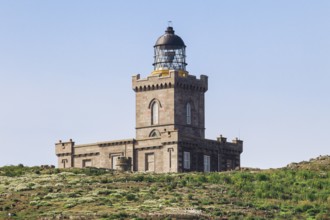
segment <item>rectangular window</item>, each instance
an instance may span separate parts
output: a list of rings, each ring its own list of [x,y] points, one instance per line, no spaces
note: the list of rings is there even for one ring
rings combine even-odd
[[[204,172],[210,172],[210,156],[206,155],[204,155]]]
[[[189,102],[186,107],[186,111],[187,121],[186,121],[189,126],[191,123],[191,106]]]
[[[184,169],[190,169],[190,152],[184,152]]]
[[[64,168],[66,168],[66,163],[67,165],[68,161],[67,159],[63,159],[62,162],[63,169]]]
[[[117,168],[117,161],[118,157],[122,156],[119,154],[112,155],[111,153],[111,168],[114,170],[118,169]]]
[[[226,165],[227,170],[232,170],[233,168],[233,164],[232,160],[228,159],[227,158]]]
[[[169,166],[170,170],[172,166],[172,151],[174,151],[174,149],[172,148],[168,148],[169,156]]]
[[[85,160],[83,160],[82,166],[85,167],[92,167],[92,161],[89,159]]]

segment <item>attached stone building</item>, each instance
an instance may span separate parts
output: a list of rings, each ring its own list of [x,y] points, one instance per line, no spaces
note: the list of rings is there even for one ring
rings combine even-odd
[[[222,135],[215,140],[205,139],[205,93],[208,88],[208,77],[202,74],[199,79],[186,71],[185,52],[186,47],[182,39],[174,33],[173,28],[169,26],[165,32],[157,41],[154,47],[154,71],[146,78],[142,78],[138,75],[132,77],[132,87],[136,95],[136,137],[129,139],[99,142],[90,144],[77,145],[71,140],[67,142],[59,141],[55,145],[59,168],[78,167],[98,167],[124,170],[158,172],[179,172],[200,171],[205,172],[230,170],[240,166],[240,155],[243,149],[243,141],[236,139],[229,143]]]

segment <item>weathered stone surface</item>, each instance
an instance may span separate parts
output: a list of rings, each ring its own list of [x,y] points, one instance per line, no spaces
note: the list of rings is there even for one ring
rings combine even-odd
[[[111,169],[117,169],[117,158],[130,158],[131,166],[127,166],[133,171],[147,171],[160,173],[165,172],[214,171],[230,170],[240,167],[240,155],[243,149],[243,141],[236,139],[231,142],[227,142],[227,139],[221,136],[215,140],[211,140],[205,139],[205,100],[204,95],[208,88],[208,77],[202,75],[199,80],[193,75],[180,76],[177,71],[169,71],[169,75],[165,76],[152,75],[142,80],[139,75],[132,77],[132,87],[136,94],[136,139],[131,139],[121,140],[81,145],[77,145],[71,140],[67,142],[59,142],[55,144],[56,154],[58,157],[58,167],[62,168],[73,167],[83,167],[87,166],[100,167]],[[152,123],[152,103],[157,101],[158,107],[158,123]],[[190,152],[190,164],[189,168],[184,168],[184,152]],[[188,124],[187,106],[188,102],[191,107],[191,119]]]

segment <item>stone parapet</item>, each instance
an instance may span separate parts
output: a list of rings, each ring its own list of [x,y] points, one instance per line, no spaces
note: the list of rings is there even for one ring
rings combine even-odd
[[[93,143],[85,144],[76,145],[75,148],[86,147],[93,146],[97,145],[96,146],[102,147],[111,146],[127,144],[133,144],[135,141],[135,139],[124,139],[120,140],[115,140],[109,141],[97,142]]]
[[[164,89],[173,87],[186,89],[195,90],[206,92],[208,89],[208,77],[202,74],[198,80],[195,75],[180,76],[178,71],[171,70],[167,76],[153,75],[147,76],[147,78],[141,79],[140,73],[132,77],[132,89],[136,92],[140,92],[152,90]]]
[[[72,139],[70,139],[70,140],[65,142],[64,140],[64,142],[61,140],[60,139],[58,143],[55,143],[55,151],[56,155],[69,155],[73,154],[73,148],[75,144],[76,143],[72,141]]]

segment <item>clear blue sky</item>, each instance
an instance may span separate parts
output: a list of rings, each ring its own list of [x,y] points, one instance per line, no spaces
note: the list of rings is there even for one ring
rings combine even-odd
[[[135,117],[134,93],[131,88],[131,76],[139,73],[145,78],[153,69],[153,46],[157,38],[164,33],[168,20],[172,21],[176,33],[183,38],[187,47],[187,68],[190,73],[197,76],[204,74],[209,76],[209,89],[206,95],[206,138],[214,139],[221,134],[231,140],[238,136],[244,140],[244,151],[241,156],[242,166],[267,168],[283,166],[290,162],[305,160],[319,155],[330,154],[330,1],[279,0],[267,1],[132,1],[88,1],[0,0],[0,166],[21,163],[28,165],[56,164],[54,145],[59,139],[66,140],[72,138],[77,144],[135,137]]]

